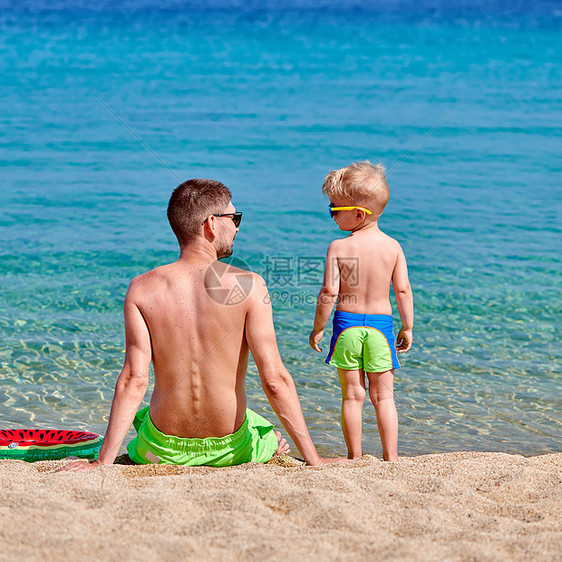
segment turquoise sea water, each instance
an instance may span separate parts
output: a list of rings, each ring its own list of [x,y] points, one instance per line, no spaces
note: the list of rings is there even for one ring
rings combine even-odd
[[[325,1],[317,10],[298,2],[283,12],[272,3],[243,9],[234,2],[215,4],[213,11],[179,2],[132,4],[117,10],[102,2],[94,12],[77,3],[45,7],[0,2],[0,179],[0,426],[78,428],[104,432],[114,385],[124,357],[121,305],[130,278],[177,256],[176,243],[164,216],[170,191],[189,177],[210,177],[227,183],[245,217],[236,244],[236,256],[267,278],[272,292],[280,350],[296,381],[313,437],[325,454],[345,452],[339,421],[340,393],[336,374],[307,344],[320,277],[318,268],[329,242],[337,236],[320,189],[327,171],[366,158],[387,165],[392,198],[380,226],[402,243],[408,259],[416,306],[415,344],[397,374],[395,385],[402,455],[459,450],[494,450],[532,454],[560,450],[561,288],[562,11],[553,2],[513,4],[507,14],[502,3],[397,2],[342,9]],[[252,365],[248,377],[249,405],[275,421]],[[381,454],[372,405],[365,404],[365,452]]]

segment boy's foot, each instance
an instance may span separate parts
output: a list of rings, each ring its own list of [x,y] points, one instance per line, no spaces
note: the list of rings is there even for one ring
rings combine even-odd
[[[286,455],[290,452],[290,447],[286,440],[282,436],[280,432],[276,431],[275,434],[277,438],[278,442],[278,448],[274,456],[277,455]]]
[[[383,461],[388,462],[398,462],[398,456],[396,456],[392,455],[394,456],[389,456],[385,458],[383,455]]]

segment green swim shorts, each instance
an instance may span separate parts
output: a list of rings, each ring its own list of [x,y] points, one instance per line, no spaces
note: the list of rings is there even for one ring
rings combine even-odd
[[[333,320],[333,335],[331,340],[330,349],[326,362],[341,369],[348,370],[362,369],[367,372],[377,373],[400,368],[394,340],[392,315],[350,313],[346,311],[336,311]]]
[[[191,466],[208,465],[206,466],[223,467],[237,465],[249,462],[267,463],[279,447],[273,426],[265,418],[247,408],[245,420],[237,431],[223,437],[195,438],[182,438],[165,434],[157,429],[150,418],[148,406],[138,411],[133,422],[138,435],[130,441],[127,447],[128,453],[132,461],[138,464],[169,464]]]

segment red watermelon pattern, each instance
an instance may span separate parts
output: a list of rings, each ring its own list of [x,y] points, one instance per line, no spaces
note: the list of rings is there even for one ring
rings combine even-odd
[[[97,458],[103,441],[103,437],[94,433],[80,431],[45,429],[9,429],[0,431],[0,459],[7,459],[22,460],[31,462],[39,460],[54,460],[73,456],[81,458],[93,459]]]
[[[97,439],[100,435],[81,431],[58,430],[18,429],[11,429],[9,430],[0,430],[0,446],[9,446],[11,442],[16,442],[22,446],[28,446],[32,445],[39,446],[49,446],[65,444],[73,444]]]

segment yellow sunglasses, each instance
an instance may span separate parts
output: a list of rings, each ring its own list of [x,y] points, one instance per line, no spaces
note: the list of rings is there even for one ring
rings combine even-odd
[[[335,207],[329,206],[330,217],[334,218],[334,213],[338,211],[342,211],[358,209],[364,210],[366,214],[371,215],[372,213],[371,211],[363,207],[359,206],[353,206]]]

